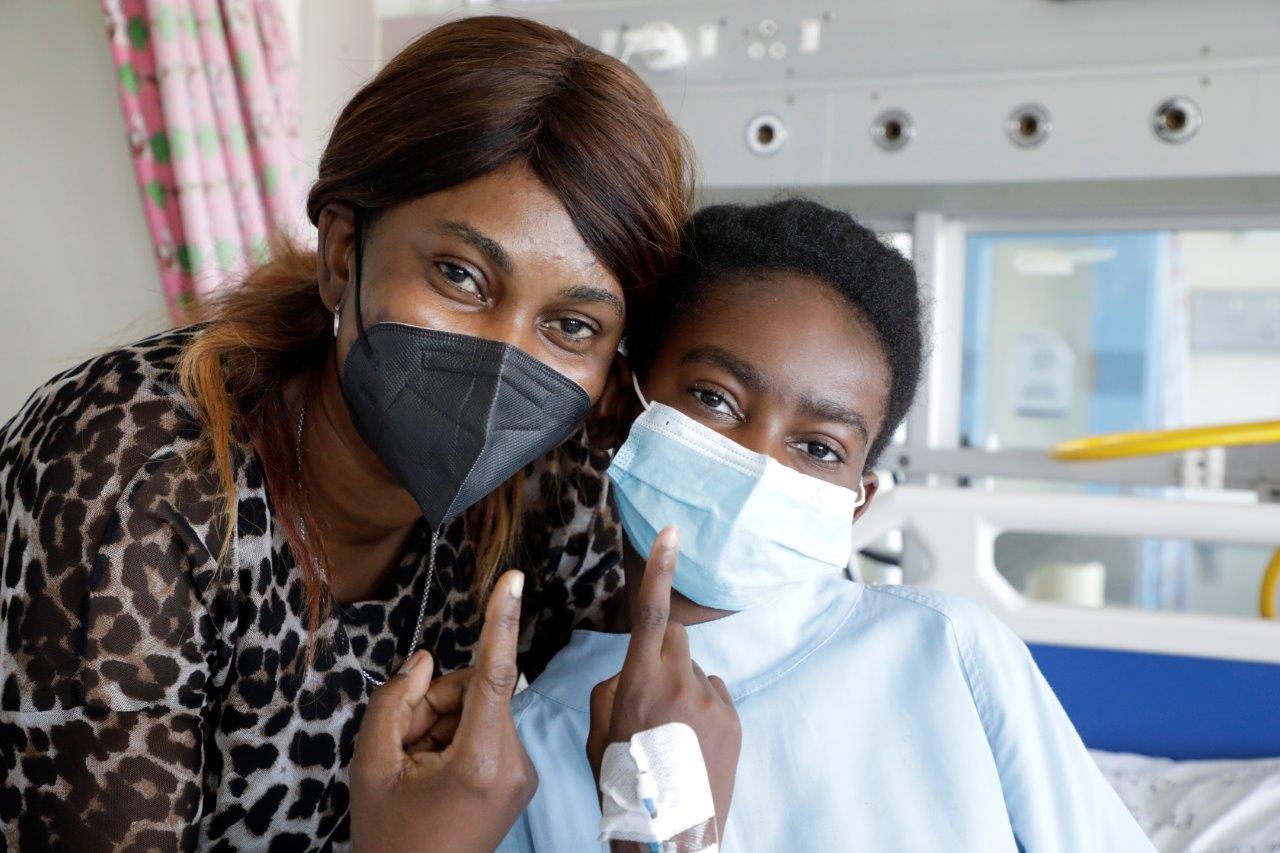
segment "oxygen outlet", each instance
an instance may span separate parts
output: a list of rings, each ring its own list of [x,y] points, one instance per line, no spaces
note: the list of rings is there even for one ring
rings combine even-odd
[[[1046,140],[1052,131],[1052,120],[1047,108],[1037,104],[1025,104],[1012,111],[1006,120],[1006,133],[1011,142],[1020,147],[1031,148],[1038,146]]]
[[[785,145],[788,136],[785,126],[780,118],[773,114],[766,113],[758,115],[751,119],[746,128],[745,134],[747,147],[755,154],[759,156],[770,156],[777,153]]]
[[[1184,142],[1192,138],[1198,130],[1202,120],[1198,106],[1190,98],[1179,96],[1167,100],[1158,105],[1152,117],[1153,129],[1158,138],[1168,143],[1175,144]]]
[[[894,109],[883,112],[873,121],[870,130],[873,141],[881,148],[888,151],[900,150],[908,144],[915,134],[915,127],[912,119],[909,114],[902,110]]]

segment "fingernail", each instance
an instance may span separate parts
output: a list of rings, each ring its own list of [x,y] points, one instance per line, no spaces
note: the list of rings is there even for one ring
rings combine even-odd
[[[425,650],[417,650],[402,666],[398,674],[407,674],[425,658],[430,656]]]
[[[523,592],[525,580],[525,575],[521,572],[517,571],[509,586],[509,592],[512,597],[517,600],[521,600]]]
[[[657,542],[657,546],[664,557],[668,556],[669,552],[673,551],[678,547],[679,537],[679,529],[674,525],[667,525],[659,534]]]

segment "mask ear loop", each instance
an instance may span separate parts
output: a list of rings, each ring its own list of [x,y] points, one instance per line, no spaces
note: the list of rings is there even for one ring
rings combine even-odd
[[[651,404],[645,397],[640,388],[637,374],[632,372],[633,387],[638,398],[646,410],[651,409]]]
[[[355,303],[354,310],[357,329],[357,340],[365,346],[367,351],[369,347],[362,315],[362,295],[363,245],[365,232],[362,208],[354,207],[353,214],[354,263]]]
[[[859,485],[858,499],[853,507],[856,509],[860,508],[866,504],[867,498],[865,483],[860,482]]]

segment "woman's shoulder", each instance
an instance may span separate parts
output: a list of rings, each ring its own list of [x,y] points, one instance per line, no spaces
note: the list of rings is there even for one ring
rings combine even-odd
[[[122,456],[125,460],[139,449],[153,450],[172,441],[174,437],[197,427],[178,386],[177,372],[182,353],[199,328],[190,327],[161,333],[129,345],[105,351],[57,375],[36,389],[18,412],[0,431],[0,468],[8,468],[25,459],[42,465],[63,460],[88,466],[101,465]]]
[[[0,517],[10,528],[34,522],[37,528],[52,526],[46,522],[56,519],[69,535],[42,544],[60,557],[59,562],[83,562],[90,548],[100,537],[102,524],[126,489],[137,480],[149,462],[179,453],[199,437],[199,423],[179,389],[178,366],[186,346],[200,330],[193,327],[166,332],[98,355],[58,375],[34,391],[17,415],[0,430]]]
[[[57,376],[36,391],[20,412],[0,433],[0,536],[8,614],[2,658],[29,678],[26,697],[3,697],[5,709],[45,710],[96,701],[113,708],[147,705],[177,686],[134,675],[139,659],[162,647],[173,652],[169,659],[194,664],[201,656],[199,637],[217,634],[211,624],[191,635],[193,620],[208,621],[205,593],[214,568],[209,535],[216,491],[208,477],[185,463],[184,450],[198,434],[198,426],[177,388],[176,368],[193,330],[177,330],[102,354]]]
[[[523,525],[526,552],[567,551],[577,556],[606,556],[620,551],[620,526],[609,500],[609,482],[605,473],[610,463],[609,453],[592,448],[583,427],[545,457],[531,464],[525,472]]]

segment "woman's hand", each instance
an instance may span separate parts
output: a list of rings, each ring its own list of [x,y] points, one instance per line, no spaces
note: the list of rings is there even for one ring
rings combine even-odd
[[[442,678],[431,692],[433,665],[430,654],[420,650],[405,663],[398,674],[373,694],[362,721],[350,770],[352,847],[358,851],[442,850],[457,851],[492,851],[501,842],[536,790],[537,774],[517,735],[509,705],[517,678],[516,652],[523,577],[518,571],[502,575],[488,603],[475,666],[462,676]]]
[[[722,834],[729,810],[741,742],[740,723],[725,684],[716,676],[707,677],[690,656],[687,634],[682,625],[668,621],[671,587],[679,545],[678,529],[669,526],[660,533],[649,556],[638,593],[631,600],[631,637],[621,673],[595,687],[592,693],[587,754],[598,784],[604,749],[611,743],[629,741],[634,734],[671,722],[687,723],[696,732],[710,779],[719,830]]]

